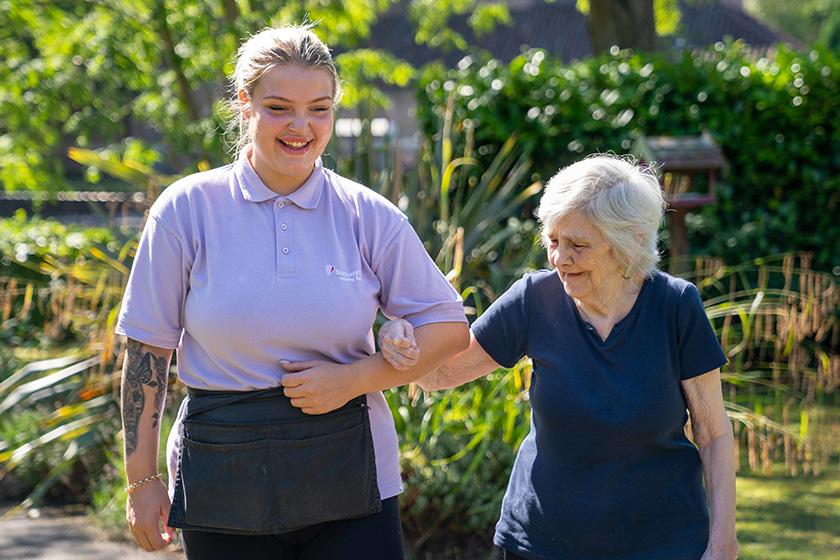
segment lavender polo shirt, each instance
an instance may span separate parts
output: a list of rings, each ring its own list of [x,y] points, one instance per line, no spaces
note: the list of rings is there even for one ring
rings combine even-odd
[[[467,322],[459,296],[436,267],[404,215],[386,199],[371,190],[323,168],[320,159],[308,180],[294,193],[282,197],[265,186],[244,156],[233,164],[183,178],[166,189],[153,205],[139,244],[115,332],[150,345],[177,350],[178,376],[188,387],[217,390],[251,390],[277,386],[282,375],[281,360],[297,361],[319,359],[348,364],[375,352],[372,327],[378,308],[388,317],[404,317],[416,327],[435,322]],[[381,392],[367,394],[380,495],[386,499],[401,492],[397,438],[392,416]],[[177,457],[180,411],[167,446],[171,484]]]

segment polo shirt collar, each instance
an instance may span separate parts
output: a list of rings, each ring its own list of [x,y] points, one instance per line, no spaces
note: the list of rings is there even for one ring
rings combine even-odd
[[[268,188],[254,170],[248,159],[248,154],[253,147],[249,145],[242,150],[237,163],[240,170],[239,185],[245,199],[252,202],[263,202],[282,196]],[[294,192],[284,197],[298,206],[305,209],[312,209],[316,208],[320,200],[323,189],[325,174],[320,156],[316,161],[313,171],[307,180]]]

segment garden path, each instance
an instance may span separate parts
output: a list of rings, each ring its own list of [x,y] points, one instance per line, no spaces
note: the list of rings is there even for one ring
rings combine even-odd
[[[147,553],[132,544],[111,542],[81,513],[70,514],[55,512],[34,519],[21,514],[10,518],[2,515],[0,510],[0,560],[153,560],[173,560],[183,558],[183,554],[176,550],[159,553]]]

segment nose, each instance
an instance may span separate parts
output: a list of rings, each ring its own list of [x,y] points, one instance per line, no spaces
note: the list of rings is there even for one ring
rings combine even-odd
[[[573,260],[572,258],[571,251],[566,248],[561,244],[559,244],[552,250],[552,257],[554,261],[554,266],[557,267],[564,265],[572,264]]]
[[[306,119],[304,115],[298,114],[294,116],[289,125],[289,129],[296,131],[303,131],[307,128],[307,123]]]

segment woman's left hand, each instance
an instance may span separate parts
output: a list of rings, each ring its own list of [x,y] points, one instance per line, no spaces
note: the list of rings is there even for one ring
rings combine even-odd
[[[284,394],[290,398],[292,405],[300,409],[306,414],[316,415],[328,413],[341,407],[357,395],[353,391],[353,383],[355,379],[355,371],[352,365],[337,364],[325,361],[316,360],[300,362],[282,362],[281,364],[287,373],[282,376],[280,383],[284,388]]]

